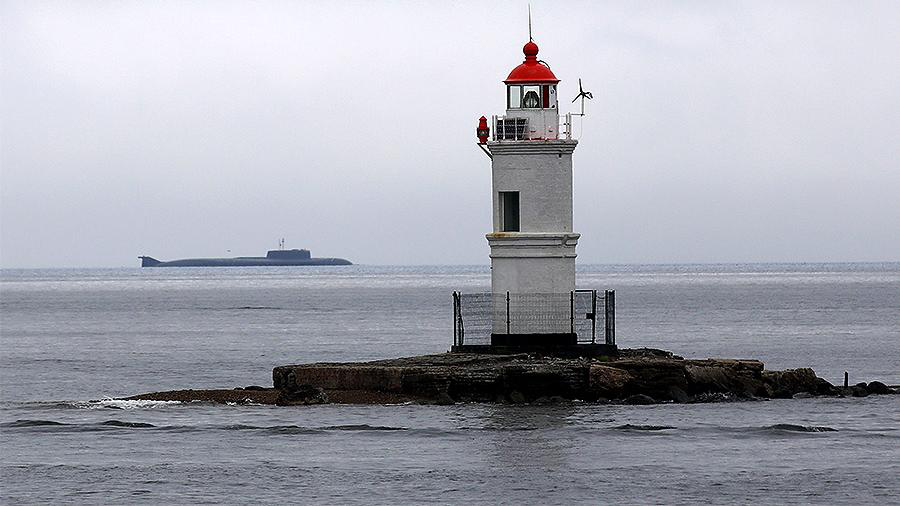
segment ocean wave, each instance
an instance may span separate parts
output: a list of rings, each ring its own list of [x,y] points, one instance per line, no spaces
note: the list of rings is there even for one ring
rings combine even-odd
[[[82,409],[121,409],[125,410],[136,409],[156,408],[183,404],[181,401],[134,400],[107,398],[102,399],[87,401],[77,401],[70,403],[73,406]]]
[[[628,424],[617,426],[612,428],[617,430],[638,431],[658,431],[675,429],[677,428],[673,426],[661,425],[650,425]]]
[[[762,427],[759,428],[765,431],[776,431],[799,432],[815,433],[818,432],[837,432],[837,429],[825,426],[806,426],[802,425],[781,423]]]
[[[408,429],[404,427],[399,427],[383,426],[363,424],[339,425],[316,427],[308,427],[295,425],[255,426],[253,425],[236,424],[210,428],[217,428],[221,430],[239,430],[258,431],[278,433],[312,433],[332,431],[403,431]]]
[[[141,422],[133,422],[117,420],[109,420],[93,423],[68,423],[51,420],[22,419],[11,422],[0,423],[0,427],[7,428],[41,428],[51,430],[84,431],[108,430],[118,428],[157,428],[153,424]]]
[[[148,423],[138,422],[130,422],[115,420],[110,420],[99,423],[99,425],[106,426],[120,427],[127,428],[155,428],[156,426],[152,424]]]
[[[11,422],[0,423],[0,427],[9,428],[41,427],[46,426],[60,426],[69,425],[64,423],[50,420],[41,420],[21,419]]]

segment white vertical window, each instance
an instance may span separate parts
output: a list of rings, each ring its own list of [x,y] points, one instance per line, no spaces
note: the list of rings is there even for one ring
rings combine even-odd
[[[521,108],[521,86],[513,85],[508,87],[508,109]]]

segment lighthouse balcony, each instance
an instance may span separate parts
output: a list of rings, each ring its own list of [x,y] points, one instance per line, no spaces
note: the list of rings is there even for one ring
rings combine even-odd
[[[556,111],[521,111],[517,114],[497,115],[492,116],[492,133],[491,140],[495,142],[523,141],[572,140],[572,126],[571,113],[559,117]]]

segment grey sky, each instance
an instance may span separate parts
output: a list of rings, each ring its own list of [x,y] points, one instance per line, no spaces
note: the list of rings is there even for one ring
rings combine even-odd
[[[289,247],[308,247],[318,256],[338,256],[368,264],[488,264],[485,233],[490,231],[490,164],[474,143],[477,117],[504,112],[503,77],[522,60],[521,46],[527,41],[526,3],[313,2],[0,2],[0,267],[89,266],[137,266],[139,253],[163,259],[262,254],[284,236]],[[534,39],[561,82],[560,98],[575,97],[578,76],[594,94],[575,155],[575,230],[583,235],[578,247],[580,263],[900,260],[900,2],[547,2],[533,1]]]

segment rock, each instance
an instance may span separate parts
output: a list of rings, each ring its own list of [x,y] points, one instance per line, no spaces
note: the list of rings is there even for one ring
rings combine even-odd
[[[625,395],[643,394],[656,399],[669,399],[670,388],[674,386],[684,391],[689,390],[688,374],[683,361],[675,360],[638,360],[631,359],[613,362],[615,368],[626,370],[632,377],[623,387]]]
[[[683,360],[683,357],[675,355],[671,352],[665,350],[650,348],[637,348],[633,349],[625,349],[619,350],[619,355],[621,358],[638,359],[654,358],[658,359]]]
[[[669,399],[677,403],[686,403],[691,401],[692,399],[689,395],[680,388],[676,386],[673,386],[668,389]]]
[[[516,404],[523,404],[527,402],[527,400],[523,394],[516,390],[514,390],[509,393],[508,397],[510,402]]]
[[[295,388],[290,390],[280,390],[276,401],[276,405],[283,406],[322,404],[329,402],[328,396],[323,389],[310,385],[300,385]]]
[[[545,396],[535,399],[531,404],[540,405],[552,405],[561,404],[569,402],[568,400],[560,396]]]
[[[873,381],[868,383],[867,389],[870,394],[876,394],[880,395],[893,393],[889,387],[883,383],[878,381]]]
[[[630,396],[622,401],[626,404],[635,405],[645,405],[656,404],[657,402],[655,399],[647,395],[641,394],[636,394],[631,396]]]
[[[687,367],[690,393],[697,395],[707,393],[732,393],[742,398],[769,397],[772,391],[767,388],[762,376],[762,363],[757,361],[717,360],[691,361]]]
[[[217,402],[277,403],[281,405],[314,404],[326,402],[367,404],[415,402],[430,404],[448,404],[463,402],[553,403],[573,400],[627,402],[633,404],[665,402],[717,402],[778,397],[787,398],[811,395],[867,395],[871,393],[889,393],[898,389],[879,382],[863,383],[851,388],[839,388],[820,378],[810,368],[766,372],[761,361],[742,359],[715,359],[687,360],[659,349],[623,350],[618,358],[590,359],[535,354],[449,353],[363,362],[301,364],[273,368],[274,389],[265,389],[254,385],[227,391],[179,391],[144,395],[176,400],[213,399]]]
[[[447,392],[440,392],[437,396],[434,403],[438,405],[452,405],[457,403]]]
[[[779,398],[791,398],[794,394],[802,392],[812,393],[816,393],[820,384],[819,379],[815,374],[812,369],[806,368],[790,369],[782,371],[763,371],[762,378],[768,384],[772,391],[772,397]]]
[[[832,396],[837,396],[841,395],[841,389],[835,386],[826,380],[821,378],[817,378],[815,394],[817,395]]]
[[[587,400],[594,400],[599,398],[612,399],[618,399],[626,397],[624,386],[633,379],[632,375],[624,370],[604,365],[591,365],[589,369],[588,391]]]

